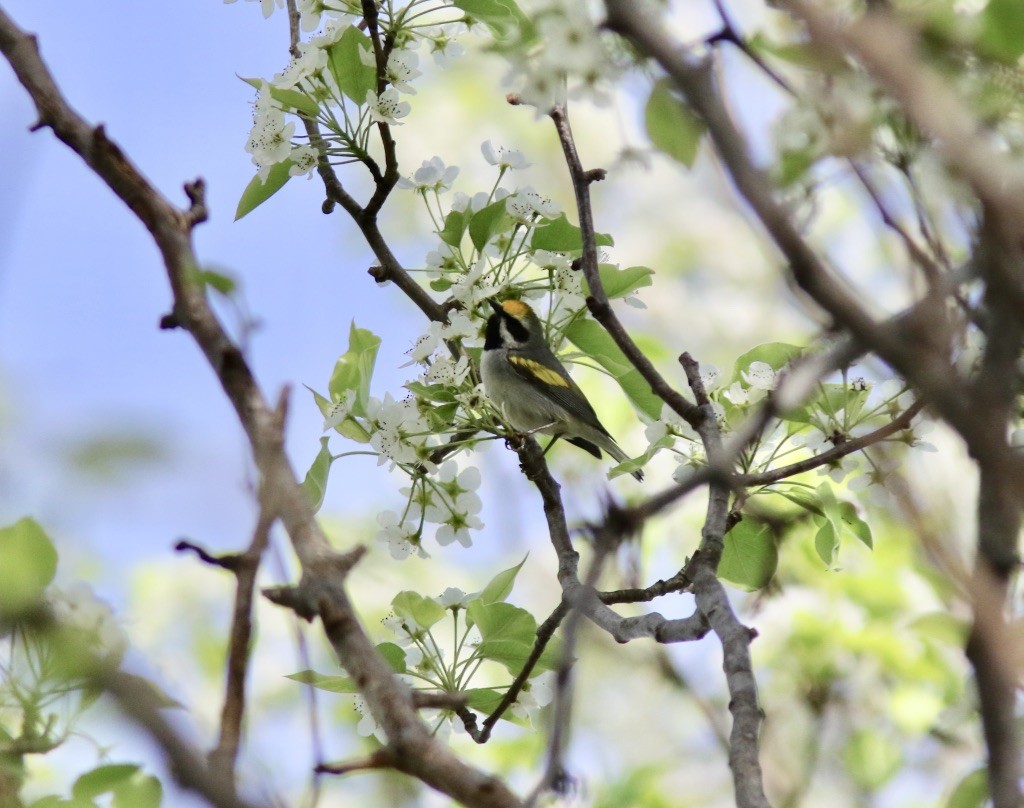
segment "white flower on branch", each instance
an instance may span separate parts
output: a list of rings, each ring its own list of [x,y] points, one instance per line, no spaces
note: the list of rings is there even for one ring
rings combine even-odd
[[[440,157],[436,156],[422,162],[420,167],[413,173],[412,178],[399,178],[398,187],[421,192],[430,190],[440,192],[450,189],[460,170],[457,166],[446,166]]]
[[[366,94],[366,101],[371,121],[395,125],[402,125],[398,118],[404,118],[409,114],[411,107],[409,103],[400,100],[398,91],[393,87],[388,87],[379,95],[369,89]]]
[[[416,90],[411,86],[410,82],[421,75],[421,71],[417,69],[418,57],[416,53],[408,50],[395,50],[389,55],[385,70],[385,78],[396,90],[410,94],[416,94]]]
[[[495,147],[490,139],[482,143],[481,150],[486,161],[491,165],[497,166],[502,170],[519,170],[527,168],[531,165],[526,159],[522,152],[505,147]]]

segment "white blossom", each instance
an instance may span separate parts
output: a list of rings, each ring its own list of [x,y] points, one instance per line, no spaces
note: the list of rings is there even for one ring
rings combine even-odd
[[[419,192],[429,190],[440,192],[448,190],[459,173],[459,168],[455,166],[446,166],[440,157],[436,156],[422,162],[420,167],[413,174],[411,179],[402,177],[398,181],[398,187],[405,189],[411,189]]]
[[[531,165],[526,159],[522,152],[505,147],[495,147],[490,139],[482,143],[481,150],[484,157],[489,164],[497,166],[501,169],[521,170]]]
[[[323,426],[324,431],[335,428],[349,417],[356,400],[356,392],[354,389],[347,390],[344,399],[334,401],[328,406]]]
[[[366,94],[366,102],[371,120],[392,125],[401,125],[399,118],[407,117],[411,108],[410,103],[400,100],[398,91],[393,87],[388,87],[380,95],[369,89]]]
[[[767,391],[771,390],[775,387],[777,375],[775,370],[771,366],[764,362],[760,361],[753,361],[746,371],[741,371],[741,376],[746,383],[752,388],[763,391]]]
[[[532,224],[537,217],[554,218],[560,213],[560,206],[549,198],[544,197],[530,186],[518,190],[506,199],[506,210],[512,218],[524,224]]]
[[[387,80],[396,90],[410,94],[416,94],[416,90],[408,83],[421,75],[421,71],[417,69],[418,61],[417,54],[409,50],[395,50],[389,55],[385,70],[385,76]]]

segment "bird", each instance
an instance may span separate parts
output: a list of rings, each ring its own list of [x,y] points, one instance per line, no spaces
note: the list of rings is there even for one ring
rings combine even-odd
[[[555,436],[548,448],[560,437],[600,459],[602,449],[619,463],[630,459],[602,424],[589,401],[554,354],[545,339],[541,322],[531,307],[521,300],[509,299],[500,303],[490,298],[489,303],[494,312],[487,321],[480,371],[485,391],[510,426],[523,433],[539,432]],[[643,480],[642,471],[636,470],[630,473],[639,481]]]

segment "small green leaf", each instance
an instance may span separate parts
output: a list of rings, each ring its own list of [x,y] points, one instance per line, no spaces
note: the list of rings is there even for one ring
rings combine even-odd
[[[452,388],[446,385],[440,384],[426,384],[416,381],[410,381],[405,384],[404,387],[418,397],[429,401],[445,403],[451,403],[455,402],[454,392]]]
[[[237,287],[237,281],[232,277],[226,274],[207,269],[196,270],[194,274],[195,279],[201,284],[213,289],[226,297],[228,297],[234,293]]]
[[[91,799],[96,796],[113,791],[126,782],[139,771],[140,766],[132,764],[110,764],[100,766],[78,777],[72,788],[72,795],[77,798]]]
[[[354,681],[350,677],[334,675],[330,676],[323,675],[311,670],[306,670],[284,677],[294,681],[314,687],[327,692],[351,694],[360,692]]]
[[[328,60],[328,67],[342,92],[358,105],[366,104],[367,91],[376,91],[377,87],[376,67],[363,63],[362,55],[372,53],[372,45],[368,37],[353,26],[349,26],[339,40],[327,48]]]
[[[873,539],[870,527],[859,515],[854,504],[847,502],[841,503],[839,511],[842,522],[843,530],[851,534],[869,548],[873,548]]]
[[[983,767],[974,770],[969,773],[959,782],[946,803],[945,808],[984,808],[988,801],[989,794],[987,770]]]
[[[584,353],[592,358],[614,377],[623,390],[637,408],[654,420],[660,418],[662,407],[662,400],[654,394],[650,386],[629,362],[608,333],[596,321],[585,319],[576,319],[565,331],[565,337]]]
[[[832,522],[826,518],[822,520],[818,520],[820,525],[815,537],[815,549],[819,556],[828,568],[832,569],[835,564],[839,546],[839,540]]]
[[[328,385],[329,392],[333,401],[345,400],[347,391],[356,390],[356,399],[352,410],[355,415],[365,416],[372,376],[381,339],[368,330],[357,328],[353,320],[350,329],[348,351],[338,359]]]
[[[305,476],[302,485],[313,507],[314,512],[318,511],[322,505],[329,473],[333,459],[332,455],[328,447],[329,437],[325,436],[320,439],[321,447]]]
[[[703,123],[674,93],[672,82],[664,77],[656,82],[649,97],[645,111],[645,125],[652,144],[664,153],[688,167],[692,167],[695,160],[699,144],[706,128]]]
[[[978,48],[992,57],[1014,64],[1024,52],[1024,15],[1020,0],[989,0],[981,14],[981,31],[977,41]]]
[[[42,594],[46,586],[52,581],[56,571],[58,556],[53,544],[41,526],[33,519],[26,517],[9,526],[0,528],[0,613],[17,613],[31,606]]]
[[[409,590],[398,593],[391,603],[396,615],[413,621],[422,628],[427,629],[442,619],[446,613],[446,609],[435,601],[417,593]]]
[[[908,627],[922,637],[939,641],[959,650],[965,646],[969,633],[969,624],[962,618],[957,617],[947,612],[931,612],[922,615],[911,621]]]
[[[467,607],[467,625],[476,625],[485,641],[494,640],[513,640],[532,646],[536,636],[537,624],[532,615],[525,610],[507,603],[501,602],[486,603],[478,599],[469,603]]]
[[[299,91],[279,88],[267,83],[272,98],[277,101],[286,109],[299,111],[314,119],[318,116],[319,110],[317,102],[307,94]],[[242,78],[243,81],[258,90],[264,85],[264,80],[253,78]]]
[[[162,802],[163,791],[161,782],[154,776],[139,772],[128,781],[115,790],[111,808],[159,808]]]
[[[638,266],[621,269],[611,264],[600,264],[599,270],[602,286],[608,298],[613,299],[625,296],[639,288],[652,285],[651,277],[655,272],[648,267]],[[589,290],[585,282],[583,286]]]
[[[861,788],[868,792],[876,791],[894,776],[902,766],[903,754],[899,744],[875,730],[859,730],[852,735],[845,747],[842,754],[844,769]]]
[[[471,688],[463,692],[466,698],[466,702],[467,706],[484,714],[491,714],[496,710],[504,697],[504,693],[493,688]]]
[[[751,364],[756,361],[764,362],[770,366],[773,370],[778,371],[787,365],[790,361],[801,353],[802,349],[798,346],[782,343],[765,343],[754,348],[740,356],[735,363],[731,382],[741,381],[743,371],[748,371]]]
[[[764,493],[773,493],[781,496],[802,508],[809,511],[815,515],[824,516],[824,512],[818,499],[814,491],[803,488],[795,487],[788,487],[786,488],[773,488],[769,489]]]
[[[561,213],[556,219],[551,220],[544,224],[538,224],[531,237],[530,246],[532,250],[541,249],[553,252],[572,253],[580,253],[582,249],[582,233],[579,227],[570,223],[565,214]],[[614,241],[609,234],[595,233],[595,242],[597,246],[614,246]]]
[[[774,575],[778,564],[778,554],[775,541],[768,526],[749,516],[745,516],[724,536],[724,548],[718,571],[719,577],[746,591],[754,591],[762,588],[768,584]]]
[[[461,243],[467,227],[469,214],[468,208],[466,211],[452,210],[445,219],[444,227],[438,234],[442,241],[454,248],[458,249]]]
[[[483,640],[477,647],[477,653],[486,659],[502,664],[514,677],[522,669],[533,648],[533,644],[512,639],[497,639],[495,640]]]
[[[376,647],[377,650],[395,673],[403,673],[407,671],[406,660],[406,653],[404,649],[395,643],[387,642],[381,642]]]
[[[353,417],[349,417],[335,426],[335,430],[344,436],[361,443],[368,443],[370,439],[370,435]],[[307,385],[303,385],[310,391],[318,408],[326,419],[332,406],[331,401],[314,390]]]
[[[479,594],[478,599],[485,603],[503,602],[511,592],[516,578],[529,554],[518,564],[495,575]]]
[[[478,21],[485,24],[499,43],[508,43],[517,42],[521,45],[529,45],[536,37],[536,29],[530,20],[513,0],[453,0],[453,5],[465,12],[469,22]]]
[[[471,241],[478,250],[482,250],[495,234],[502,232],[510,227],[513,219],[507,214],[505,199],[501,199],[486,206],[472,215],[469,224],[469,230]]]
[[[239,220],[264,202],[280,190],[291,178],[289,171],[294,162],[289,158],[272,166],[265,181],[257,174],[249,183],[243,192],[238,204],[235,215],[235,221]]]

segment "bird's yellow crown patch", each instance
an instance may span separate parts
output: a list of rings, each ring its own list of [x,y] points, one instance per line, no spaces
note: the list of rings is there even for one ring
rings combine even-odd
[[[512,317],[524,317],[533,313],[531,307],[525,303],[519,300],[506,300],[501,304],[504,311]]]
[[[555,370],[544,365],[538,361],[521,356],[513,354],[509,356],[509,361],[516,365],[525,369],[534,377],[541,382],[552,386],[563,387],[569,387],[569,382],[559,373]],[[525,304],[521,304],[525,308],[529,309]]]

